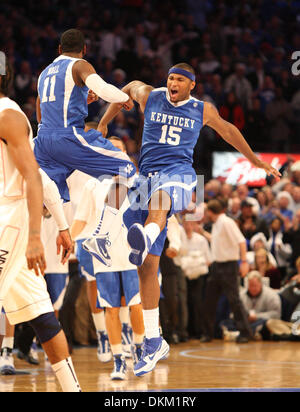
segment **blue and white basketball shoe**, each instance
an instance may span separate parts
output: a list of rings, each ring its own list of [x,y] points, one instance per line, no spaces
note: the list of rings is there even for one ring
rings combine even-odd
[[[129,256],[129,260],[133,265],[140,266],[142,265],[151,247],[151,242],[149,238],[145,232],[144,227],[140,224],[137,223],[132,225],[128,231],[127,238],[129,244],[132,250]]]
[[[112,358],[112,352],[111,354],[109,339],[107,334],[102,332],[97,331],[98,345],[97,352],[97,356],[99,360],[99,361],[104,363],[109,362]]]
[[[147,373],[152,371],[155,367],[157,362],[160,360],[165,359],[169,352],[169,346],[167,342],[161,337],[155,338],[149,339],[145,338],[144,343],[143,352],[140,359],[134,367],[134,374],[137,376],[142,376]]]
[[[125,358],[123,355],[114,355],[114,369],[110,376],[112,380],[124,380],[126,377],[127,368]]]
[[[83,248],[101,262],[107,266],[110,267],[112,264],[111,258],[107,250],[111,245],[111,243],[109,239],[108,232],[107,234],[94,236],[85,240],[82,244]]]

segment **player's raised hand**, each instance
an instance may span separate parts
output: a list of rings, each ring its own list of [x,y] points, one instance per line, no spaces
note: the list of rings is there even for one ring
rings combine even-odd
[[[69,258],[71,253],[72,253],[73,247],[71,236],[68,228],[67,230],[60,231],[56,239],[57,251],[57,255],[61,254],[61,264],[65,264]]]
[[[265,170],[268,176],[272,175],[275,177],[280,179],[281,175],[282,176],[280,172],[269,164],[269,163],[259,160],[258,164],[256,164],[256,167],[260,168]]]
[[[87,103],[88,105],[98,100],[100,98],[91,90],[89,90],[88,94]]]
[[[97,128],[97,131],[101,132],[101,133],[104,138],[106,137],[108,133],[108,129],[107,125],[103,124],[100,123]]]
[[[133,109],[134,105],[134,103],[132,99],[130,97],[129,100],[123,104],[123,108],[127,111],[129,111]]]
[[[26,256],[28,268],[30,270],[34,270],[36,275],[38,276],[41,274],[44,276],[45,271],[46,267],[46,263],[44,253],[44,249],[39,235],[29,235],[28,243],[26,252]]]

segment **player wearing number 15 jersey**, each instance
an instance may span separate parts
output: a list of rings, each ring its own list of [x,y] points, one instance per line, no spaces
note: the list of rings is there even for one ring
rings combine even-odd
[[[157,276],[160,256],[165,242],[167,219],[173,214],[186,208],[191,199],[192,192],[196,185],[196,177],[192,166],[193,150],[199,136],[199,132],[204,125],[210,126],[228,142],[247,157],[256,167],[263,168],[268,174],[281,175],[274,168],[258,159],[236,127],[222,119],[213,105],[195,99],[190,95],[195,86],[195,74],[193,68],[183,62],[170,69],[167,82],[167,88],[156,89],[139,81],[131,82],[122,90],[139,104],[145,119],[139,168],[140,176],[135,193],[135,204],[124,213],[124,223],[129,228],[127,240],[131,248],[130,261],[139,266],[140,292],[142,302],[146,337],[142,358],[134,368],[135,375],[140,376],[152,370],[158,361],[166,356],[169,349],[168,345],[159,335],[159,311],[158,307],[160,292]],[[112,103],[107,110],[100,122],[99,128],[104,136],[107,132],[107,125],[119,111],[118,107]],[[134,197],[132,191],[128,197]]]

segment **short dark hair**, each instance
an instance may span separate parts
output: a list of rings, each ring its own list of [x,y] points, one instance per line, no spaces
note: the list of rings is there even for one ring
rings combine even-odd
[[[84,48],[85,44],[85,40],[84,36],[82,32],[76,29],[70,29],[66,31],[61,35],[60,43],[62,52],[69,52],[80,53]]]
[[[183,69],[195,75],[195,71],[193,67],[186,63],[179,63],[175,65],[171,68],[178,68]]]
[[[219,214],[223,212],[224,210],[224,205],[220,200],[216,199],[213,199],[209,201],[207,205],[207,210],[209,210],[213,213],[215,214]]]
[[[5,70],[4,74],[1,74],[4,71],[0,71],[0,79],[1,79],[0,84],[0,93],[4,94],[6,96],[9,94],[13,79],[14,74],[13,69],[11,65],[6,58],[5,65]]]

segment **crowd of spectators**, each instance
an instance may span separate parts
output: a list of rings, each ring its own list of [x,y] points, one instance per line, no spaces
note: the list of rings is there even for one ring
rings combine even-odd
[[[214,103],[223,118],[235,124],[255,151],[298,152],[300,148],[297,138],[300,132],[300,79],[292,71],[292,53],[300,49],[300,2],[296,0],[179,0],[108,0],[90,1],[29,0],[20,4],[18,0],[0,2],[0,48],[14,65],[15,75],[12,97],[21,105],[36,131],[35,101],[38,75],[57,55],[60,34],[68,28],[75,27],[85,32],[88,47],[86,59],[91,62],[104,80],[120,88],[131,80],[138,79],[157,87],[165,86],[168,67],[183,61],[189,63],[196,71],[197,85],[193,93],[196,98]],[[205,202],[215,198],[226,199],[225,213],[235,220],[247,241],[249,266],[257,274],[252,276],[247,297],[261,295],[262,282],[257,273],[279,294],[292,281],[300,281],[296,263],[300,253],[300,165],[289,163],[280,184],[270,180],[265,187],[251,190],[244,184],[236,187],[211,179],[211,155],[214,150],[230,150],[228,145],[210,128],[203,127],[195,150],[194,163],[197,173],[205,175]],[[138,159],[142,128],[142,114],[136,109],[129,113],[121,112],[110,126],[109,132],[123,139],[127,146],[128,153]],[[98,121],[107,106],[102,100],[90,105],[88,121]],[[192,298],[196,286],[203,295],[206,282],[197,282],[193,272],[188,279],[188,291]],[[185,243],[201,242],[200,238],[192,239],[189,225],[185,224]],[[201,235],[210,229],[210,223],[203,221],[196,229]],[[288,299],[282,298],[281,320],[289,320],[290,313],[282,318]],[[191,334],[199,335],[201,331],[198,323],[190,325]],[[202,263],[205,268],[210,262],[207,254]],[[194,260],[189,256],[183,265]],[[202,275],[209,276],[204,268]]]
[[[184,61],[192,65],[197,73],[197,86],[194,92],[195,97],[214,103],[224,118],[234,123],[241,131],[256,151],[296,151],[299,146],[297,139],[299,132],[299,95],[299,77],[292,74],[292,53],[300,49],[300,2],[295,0],[244,0],[237,2],[230,0],[108,0],[90,1],[67,0],[63,3],[57,0],[27,1],[21,4],[18,0],[0,2],[0,24],[1,28],[0,49],[5,52],[14,65],[16,74],[14,88],[14,97],[20,103],[34,125],[36,121],[35,111],[36,84],[40,71],[57,56],[59,37],[64,30],[75,27],[83,31],[86,37],[88,48],[86,59],[90,61],[105,80],[119,87],[134,79],[138,79],[157,87],[164,86],[168,69],[171,65]],[[126,115],[120,114],[110,129],[126,141],[135,141],[130,150],[138,151],[141,134],[141,114],[137,111]],[[214,150],[221,150],[228,147],[215,133],[204,128],[195,152],[195,167],[210,174],[209,154]],[[105,106],[103,101],[90,106],[89,120],[99,120]]]
[[[171,254],[169,245],[164,252],[163,259],[164,263],[161,267],[164,282],[171,271],[174,277],[172,283],[182,284],[182,276],[186,278],[186,288],[182,293],[182,286],[173,289],[173,298],[176,292],[178,319],[172,323],[172,319],[166,322],[170,341],[176,341],[178,332],[180,341],[184,330],[188,331],[189,336],[200,338],[205,328],[203,324],[211,297],[207,300],[208,284],[215,275],[213,251],[212,239],[214,222],[207,211],[212,201],[218,200],[222,206],[222,214],[229,216],[239,229],[246,245],[246,269],[242,255],[239,262],[240,270],[240,298],[246,311],[253,335],[257,339],[281,339],[298,340],[297,335],[293,334],[291,320],[298,320],[300,304],[300,223],[299,190],[300,162],[290,160],[282,169],[283,176],[280,181],[271,180],[271,184],[258,188],[250,188],[244,184],[234,186],[212,178],[204,185],[204,202],[197,205],[196,197],[187,210],[177,216],[181,232],[181,242],[175,243],[176,235],[171,225],[167,241],[178,252]],[[228,291],[220,297],[214,328],[214,336],[228,340],[235,340],[238,336],[238,330],[230,314],[232,309],[227,298]],[[231,240],[219,240],[218,251],[229,254]],[[177,267],[173,269],[164,262],[167,257],[172,258]],[[186,305],[188,313],[186,322],[182,317],[182,305]],[[221,266],[221,272],[217,277],[221,281],[220,275],[226,275],[225,266]],[[226,262],[236,261],[236,256],[226,256]],[[203,342],[210,342],[207,336]],[[233,289],[234,282],[230,282]]]

